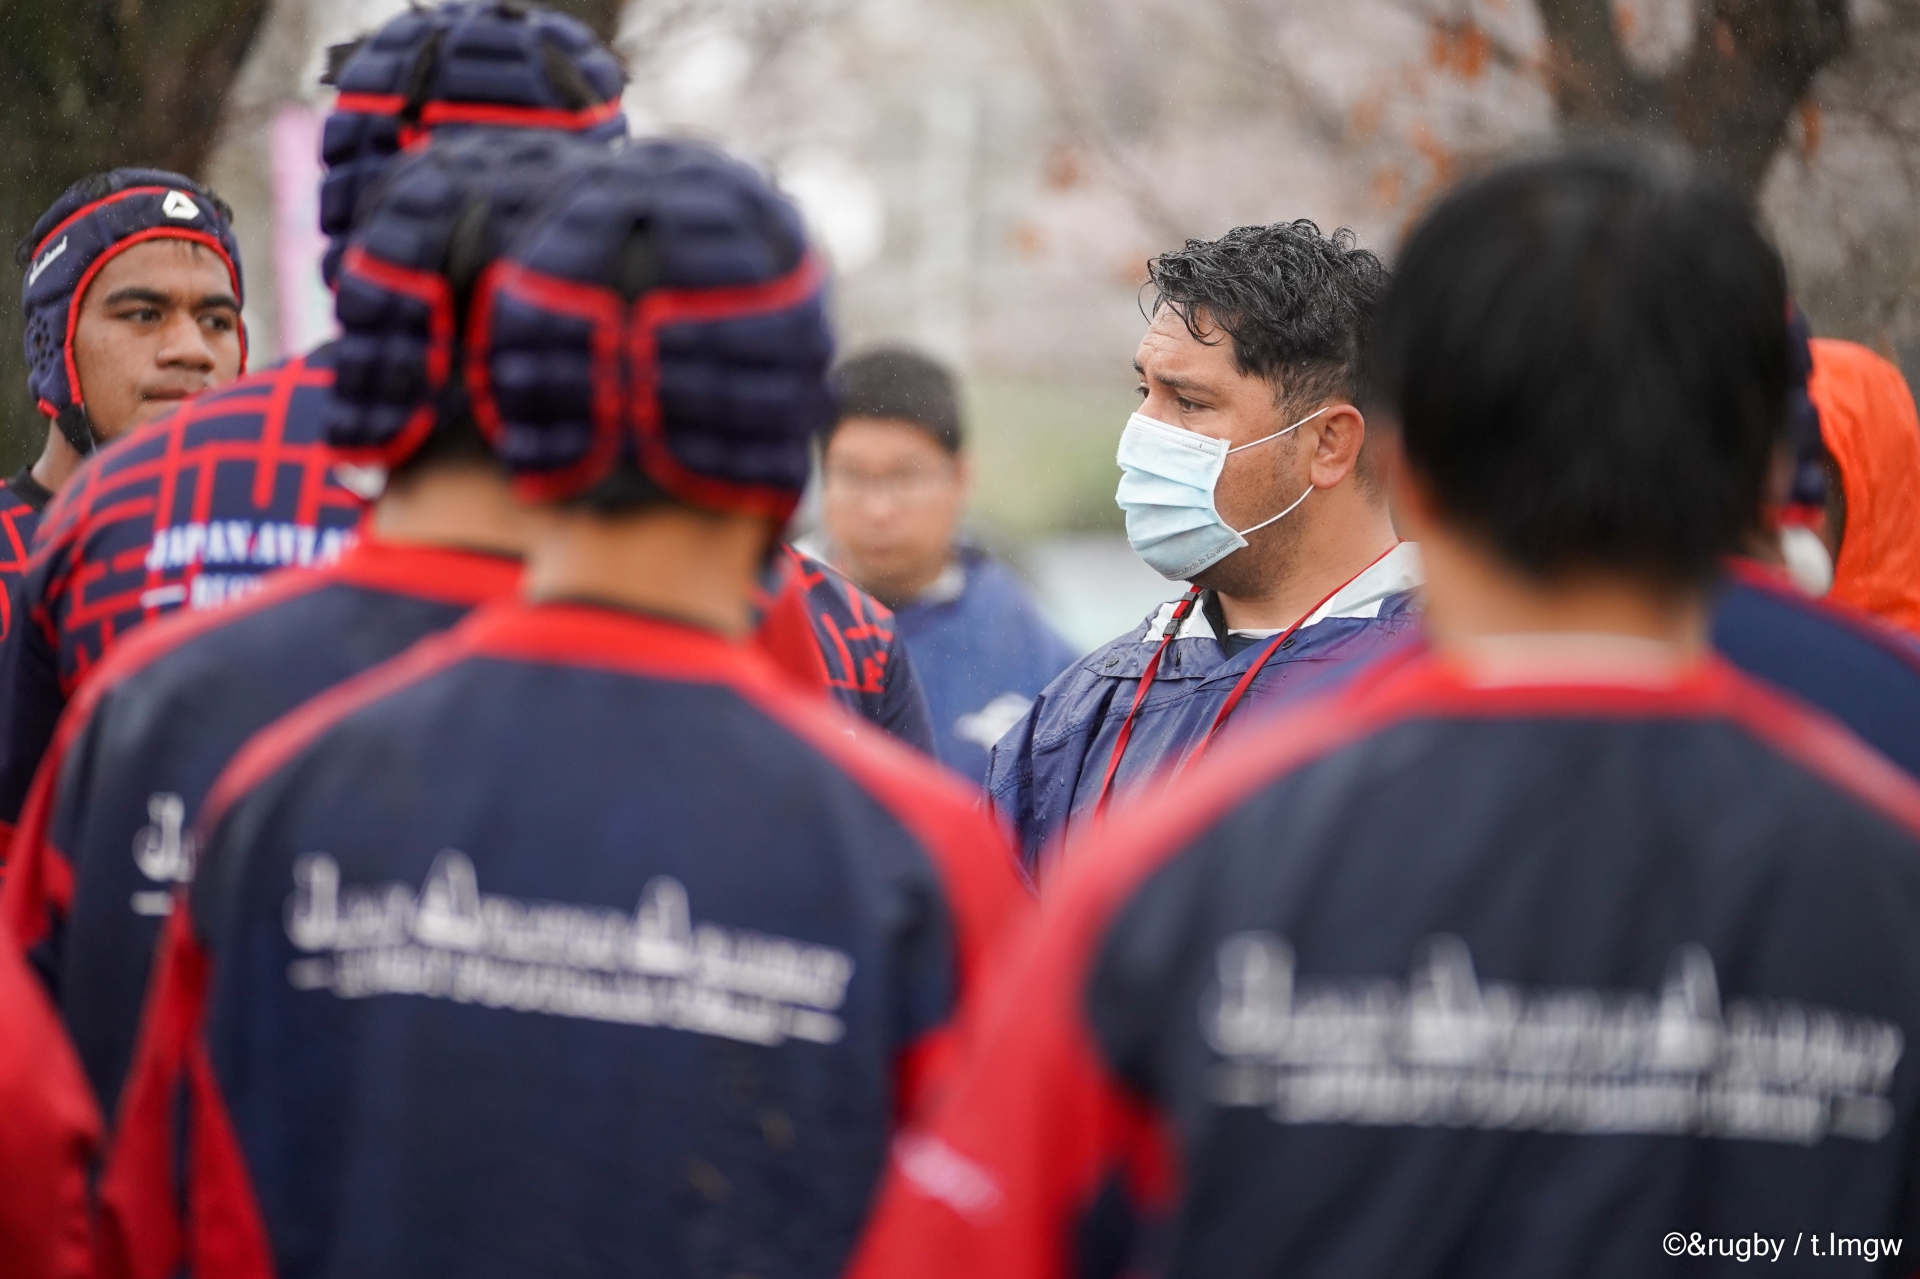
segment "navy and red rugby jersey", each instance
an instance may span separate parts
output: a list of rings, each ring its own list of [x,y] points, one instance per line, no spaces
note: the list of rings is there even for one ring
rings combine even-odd
[[[333,372],[325,349],[199,395],[174,412],[103,448],[77,472],[48,508],[13,605],[21,617],[0,648],[0,808],[0,823],[13,824],[65,703],[83,676],[129,631],[182,606],[209,607],[253,589],[262,574],[281,567],[327,564],[348,545],[365,504],[332,478],[333,463],[321,438]]]
[[[133,636],[97,666],[62,719],[16,831],[8,877],[0,891],[0,912],[46,973],[102,1109],[111,1116],[128,1066],[161,922],[173,909],[173,886],[190,880],[195,857],[194,829],[204,798],[227,761],[254,733],[312,696],[459,621],[473,606],[511,594],[520,579],[520,562],[487,553],[363,539],[330,568],[284,574],[231,607],[173,618]]]
[[[1920,778],[1920,642],[1880,618],[1831,600],[1808,597],[1775,569],[1750,559],[1734,560],[1714,602],[1712,622],[1715,649],[1745,672],[1783,689],[1831,715],[1911,775]]]
[[[1520,1279],[1746,1273],[1691,1242],[1786,1237],[1779,1274],[1830,1274],[1834,1263],[1793,1239],[1902,1241],[1899,1274],[1912,1271],[1920,1221],[1920,788],[1837,725],[1713,660],[1682,671],[1628,651],[1520,642],[1503,657],[1454,666],[1423,650],[1384,659],[1343,694],[1258,726],[1196,771],[1182,795],[1093,827],[1102,854],[1063,861],[1032,945],[988,1002],[974,1046],[932,1124],[902,1138],[858,1275],[1016,1279],[1118,1270],[1167,1275]]]
[[[851,738],[846,713],[799,689],[758,652],[675,620],[588,604],[499,605],[305,705],[252,740],[219,781],[202,818],[210,833],[186,909],[173,915],[103,1190],[114,1252],[128,1275],[240,1273],[385,1279],[390,1276],[838,1275],[865,1220],[896,1119],[921,1107],[951,1041],[958,999],[977,985],[994,941],[1026,904],[1009,850],[964,787],[909,750],[871,734]],[[195,1175],[175,1191],[180,1157]]]
[[[936,740],[926,696],[896,630],[893,611],[829,566],[787,544],[776,553],[764,587],[763,618],[758,641],[774,660],[808,686],[822,688],[844,707],[930,756],[936,756]],[[793,622],[804,617],[804,629]]]
[[[29,468],[24,468],[0,487],[0,640],[4,640],[11,627],[16,586],[25,575],[34,533],[42,512],[53,495],[35,480]]]

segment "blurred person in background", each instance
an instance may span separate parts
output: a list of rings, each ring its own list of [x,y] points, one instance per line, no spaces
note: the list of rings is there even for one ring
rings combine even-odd
[[[29,947],[49,980],[103,1112],[113,1115],[130,1058],[154,948],[178,885],[191,881],[200,806],[223,765],[253,733],[312,696],[459,620],[474,606],[510,595],[518,584],[528,522],[472,419],[465,389],[465,331],[473,285],[584,146],[556,133],[503,130],[460,135],[401,161],[360,199],[356,230],[339,268],[332,413],[323,438],[342,460],[388,474],[358,542],[329,567],[290,571],[228,607],[168,618],[128,639],[95,668],[62,718],[17,830],[0,906],[15,943]],[[436,334],[435,296],[449,307],[449,328]]]
[[[1743,555],[1732,557],[1714,604],[1712,635],[1716,648],[1744,671],[1783,688],[1829,713],[1912,776],[1920,777],[1920,642],[1898,624],[1915,599],[1920,510],[1920,435],[1904,382],[1893,366],[1855,344],[1812,339],[1797,312],[1789,323],[1793,373],[1787,437],[1776,466],[1778,491],[1758,518]],[[1835,572],[1836,560],[1845,570],[1844,585]]]
[[[542,510],[528,553],[526,601],[494,608],[295,711],[244,747],[208,799],[204,869],[172,921],[104,1177],[103,1210],[115,1274],[322,1274],[369,1279],[458,1275],[839,1275],[866,1218],[895,1122],[921,1108],[940,1078],[958,1002],[978,981],[992,942],[1025,902],[1008,850],[966,786],[792,684],[749,643],[761,571],[806,483],[812,439],[832,413],[823,272],[795,210],[754,170],[695,143],[641,142],[589,165],[520,237],[483,287],[474,411],[525,499]]]
[[[107,447],[46,513],[29,570],[16,587],[15,612],[35,622],[13,628],[0,646],[0,833],[12,828],[63,707],[83,676],[124,636],[156,617],[181,608],[208,608],[256,589],[264,572],[329,563],[349,545],[378,476],[344,487],[321,435],[330,408],[332,349],[324,346],[192,400],[148,430]],[[328,81],[340,90],[323,132],[324,177],[319,196],[321,230],[330,237],[322,274],[333,285],[356,201],[395,154],[432,134],[480,127],[555,130],[607,141],[626,135],[618,100],[626,78],[619,62],[580,22],[556,12],[508,0],[457,0],[437,7],[409,9],[366,39],[332,50]],[[48,276],[67,268],[54,257]]]
[[[1072,648],[1042,619],[1015,574],[983,551],[961,542],[961,526],[973,480],[955,379],[942,365],[909,350],[881,348],[850,358],[837,370],[838,414],[823,443],[822,526],[824,555],[891,608],[928,698],[940,760],[970,780],[984,782],[991,747],[1031,707],[1034,697],[1076,657]]]
[[[756,644],[789,676],[924,754],[936,756],[935,735],[927,698],[890,609],[829,565],[791,544],[783,546],[766,567],[757,603]]]
[[[0,488],[0,640],[13,626],[13,589],[24,573],[40,515],[86,455],[202,391],[230,381],[244,371],[247,344],[241,319],[242,271],[228,206],[210,191],[182,175],[163,170],[123,168],[88,176],[73,185],[44,212],[14,253],[24,273],[22,296],[29,389],[49,423],[42,453]]]
[[[1170,776],[1205,750],[1229,722],[1280,705],[1386,648],[1414,626],[1418,547],[1400,542],[1388,512],[1383,470],[1352,397],[1371,312],[1389,279],[1382,263],[1343,230],[1329,236],[1304,221],[1236,229],[1215,242],[1196,241],[1150,261],[1151,321],[1134,360],[1142,403],[1119,438],[1119,500],[1132,548],[1164,577],[1193,585],[1132,632],[1101,647],[1056,679],[993,751],[987,793],[1031,868],[1072,827],[1121,793]]]
[[[1829,492],[1820,531],[1831,562],[1830,600],[1880,617],[1920,641],[1920,425],[1911,391],[1898,368],[1872,350],[1853,342],[1816,338],[1811,341],[1812,371],[1807,390],[1819,414],[1821,438],[1831,462]]]
[[[859,1277],[1114,1274],[1130,1263],[1173,1274],[1547,1279],[1734,1272],[1723,1250],[1761,1230],[1782,1273],[1829,1274],[1833,1239],[1866,1241],[1906,1272],[1919,1222],[1920,1076],[1905,1059],[1920,1033],[1920,789],[1838,726],[1715,659],[1706,635],[1710,584],[1759,518],[1789,390],[1783,267],[1736,196],[1658,161],[1606,151],[1518,163],[1446,196],[1409,237],[1375,336],[1374,421],[1400,430],[1394,505],[1427,561],[1426,642],[1380,660],[1341,691],[1228,740],[1180,792],[1118,813],[1061,867],[1035,944],[1008,974],[936,1122],[901,1141]],[[1811,1250],[1772,1226],[1816,1212]]]

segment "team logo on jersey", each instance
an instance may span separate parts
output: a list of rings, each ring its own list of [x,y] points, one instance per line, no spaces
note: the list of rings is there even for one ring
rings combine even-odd
[[[435,859],[417,893],[409,885],[343,886],[339,864],[325,853],[301,857],[293,868],[294,891],[285,908],[286,935],[297,949],[319,957],[294,961],[287,976],[297,989],[326,990],[346,999],[405,994],[515,1011],[678,1030],[770,1046],[791,1040],[835,1044],[846,1030],[838,1015],[855,965],[850,955],[831,947],[692,919],[686,886],[666,875],[648,881],[632,914],[600,907],[521,900],[480,891],[474,864],[464,853],[446,849]]]
[[[47,267],[64,253],[68,246],[68,238],[64,235],[57,244],[40,257],[28,274],[26,284],[30,290]]]
[[[196,850],[192,833],[185,828],[185,806],[182,797],[173,793],[157,793],[150,796],[147,805],[150,823],[136,834],[133,844],[133,856],[137,866],[148,880],[164,885],[189,883],[193,876]],[[165,890],[146,890],[133,894],[131,905],[135,913],[150,916],[170,914],[173,902],[172,892]]]
[[[1678,947],[1660,990],[1538,989],[1478,980],[1466,942],[1447,934],[1430,939],[1406,982],[1386,978],[1302,979],[1286,939],[1266,931],[1227,937],[1216,953],[1218,979],[1202,1006],[1201,1030],[1223,1060],[1209,1078],[1212,1100],[1223,1107],[1261,1107],[1278,1123],[1440,1127],[1571,1133],[1681,1134],[1811,1145],[1829,1136],[1876,1142],[1891,1129],[1894,1115],[1888,1092],[1904,1047],[1902,1030],[1892,1022],[1819,1006],[1777,999],[1722,1001],[1711,956],[1697,943]]]
[[[959,716],[954,723],[954,734],[961,739],[991,750],[1005,734],[1024,718],[1033,704],[1033,700],[1013,691],[996,696],[980,709]]]
[[[200,217],[201,210],[194,200],[183,192],[176,190],[170,190],[164,199],[162,205],[162,213],[167,217],[179,220],[194,220]]]

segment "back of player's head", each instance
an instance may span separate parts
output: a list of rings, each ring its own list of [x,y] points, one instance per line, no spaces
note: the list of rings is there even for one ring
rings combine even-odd
[[[952,374],[941,364],[917,352],[899,347],[883,347],[866,351],[843,362],[834,372],[839,421],[857,417],[908,422],[928,433],[948,454],[958,454],[964,443],[959,396]]]
[[[1152,314],[1173,307],[1196,337],[1217,327],[1229,334],[1238,371],[1272,382],[1290,410],[1304,411],[1316,403],[1353,396],[1368,323],[1389,278],[1376,254],[1356,247],[1353,232],[1343,228],[1327,236],[1309,219],[1287,223],[1237,227],[1215,241],[1189,240],[1182,249],[1154,257],[1148,264]]]
[[[807,481],[810,439],[833,417],[827,375],[833,347],[822,291],[823,276],[796,209],[753,169],[704,144],[654,139],[590,162],[530,225],[483,287],[476,318],[488,355],[470,366],[476,417],[527,499],[551,502],[581,500],[604,510],[626,509],[664,498],[707,509],[785,520]]]
[[[336,49],[327,79],[340,93],[323,131],[322,158],[328,169],[320,191],[320,229],[331,238],[322,273],[332,283],[359,198],[390,158],[430,133],[475,128],[520,128],[561,131],[608,143],[626,137],[626,122],[618,106],[626,75],[618,59],[583,24],[566,15],[517,0],[452,0],[434,7],[409,9],[360,42]]]
[[[171,238],[197,243],[213,253],[226,268],[236,302],[245,303],[240,253],[231,225],[232,209],[211,190],[175,172],[142,168],[121,168],[90,175],[73,184],[41,215],[29,235],[15,247],[15,260],[25,271],[22,294],[29,387],[43,413],[58,419],[83,402],[72,345],[82,300],[94,276],[117,254],[152,239]],[[241,329],[241,367],[245,365],[245,333]]]
[[[564,134],[487,129],[446,138],[396,161],[366,192],[338,274],[335,308],[342,332],[334,351],[335,377],[326,434],[329,445],[348,462],[392,468],[402,466],[425,450],[490,456],[472,423],[463,374],[472,297],[481,276],[588,147]]]
[[[1701,583],[1741,544],[1756,520],[1787,407],[1789,364],[1783,267],[1739,200],[1719,185],[1661,156],[1607,148],[1515,163],[1451,193],[1411,232],[1375,330],[1369,386],[1400,426],[1408,467],[1430,494],[1437,515],[1537,580],[1590,570],[1620,572],[1670,588]]]

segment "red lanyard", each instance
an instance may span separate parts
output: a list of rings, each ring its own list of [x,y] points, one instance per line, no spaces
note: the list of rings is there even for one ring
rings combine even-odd
[[[1114,780],[1130,739],[1136,715],[1155,678],[1164,652],[1201,596],[1200,588],[1194,587],[1175,605],[1159,646],[1142,674],[1138,689],[1118,735],[1095,805],[1095,812],[1103,811],[1109,801]],[[1267,647],[1242,675],[1223,704],[1199,747],[1188,758],[1189,762],[1204,754],[1223,725],[1242,700],[1264,665],[1299,628],[1337,595],[1398,547],[1397,543],[1357,573],[1336,587],[1292,624],[1271,639]]]
[[[1103,811],[1108,801],[1115,776],[1130,739],[1136,715],[1156,676],[1160,664],[1168,646],[1176,637],[1184,621],[1190,614],[1200,598],[1202,588],[1194,586],[1175,604],[1163,633],[1163,638],[1142,674],[1134,699],[1119,731],[1095,804],[1096,813]]]

